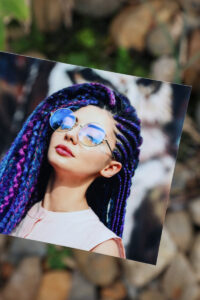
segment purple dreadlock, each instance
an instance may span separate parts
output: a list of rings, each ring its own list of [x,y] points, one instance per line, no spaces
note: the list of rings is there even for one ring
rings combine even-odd
[[[89,105],[94,105],[106,109],[112,113],[113,117],[117,122],[117,126],[116,134],[117,140],[115,148],[113,152],[115,159],[122,163],[122,168],[119,173],[110,178],[97,178],[89,187],[86,195],[88,203],[106,226],[121,237],[123,232],[124,221],[127,198],[130,194],[131,181],[137,167],[139,160],[139,148],[142,142],[142,138],[140,134],[140,123],[135,110],[128,99],[117,91],[113,91],[100,83],[86,83],[82,84],[77,84],[61,90],[46,98],[39,104],[28,118],[6,154],[0,163],[0,233],[9,234],[20,222],[30,208],[37,202],[41,200],[44,196],[50,173],[51,167],[47,160],[47,153],[51,135],[53,132],[49,125],[49,120],[50,112],[58,108],[72,106],[76,109]]]

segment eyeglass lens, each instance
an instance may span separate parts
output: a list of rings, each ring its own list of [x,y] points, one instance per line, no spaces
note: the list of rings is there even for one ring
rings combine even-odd
[[[70,109],[65,108],[61,109],[63,108],[57,110],[51,115],[50,120],[50,125],[53,130],[61,130],[61,131],[66,129],[70,129],[74,126],[76,122],[76,118],[74,114]]]
[[[80,142],[85,145],[90,147],[95,146],[101,143],[104,139],[106,134],[105,133],[104,129],[102,128],[98,125],[94,123],[90,123],[85,125],[79,130],[79,134],[78,132]],[[70,109],[66,108],[56,110],[51,116],[50,119],[50,125],[53,130],[63,131],[72,129],[76,122],[76,117],[73,112]]]

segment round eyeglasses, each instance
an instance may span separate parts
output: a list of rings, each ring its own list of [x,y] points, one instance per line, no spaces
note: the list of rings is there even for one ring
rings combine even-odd
[[[114,155],[110,146],[106,138],[106,133],[104,129],[97,123],[93,122],[83,125],[79,125],[80,127],[78,134],[79,141],[85,146],[89,147],[93,147],[99,145],[105,141],[109,148],[113,159]],[[72,129],[77,125],[77,118],[72,110],[68,108],[60,108],[53,112],[51,112],[51,115],[49,121],[51,128],[55,131],[60,131],[60,132],[73,130]]]

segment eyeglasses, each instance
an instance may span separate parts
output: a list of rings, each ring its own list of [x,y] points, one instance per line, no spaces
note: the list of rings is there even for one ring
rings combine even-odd
[[[82,128],[79,129],[78,136],[80,142],[85,146],[89,147],[93,147],[99,145],[105,141],[109,148],[113,159],[114,155],[110,146],[106,138],[106,134],[105,130],[97,123],[93,122],[92,123],[88,123],[84,125],[78,125]],[[51,115],[49,121],[51,128],[55,131],[63,132],[72,130],[77,124],[77,118],[72,110],[68,108],[60,108],[53,112],[51,112]]]

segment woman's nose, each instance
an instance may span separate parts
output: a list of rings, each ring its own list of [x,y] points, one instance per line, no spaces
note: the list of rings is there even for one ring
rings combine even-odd
[[[68,141],[71,141],[75,146],[78,142],[78,127],[77,129],[78,125],[77,127],[72,129],[73,130],[66,131],[64,134],[64,139]]]

